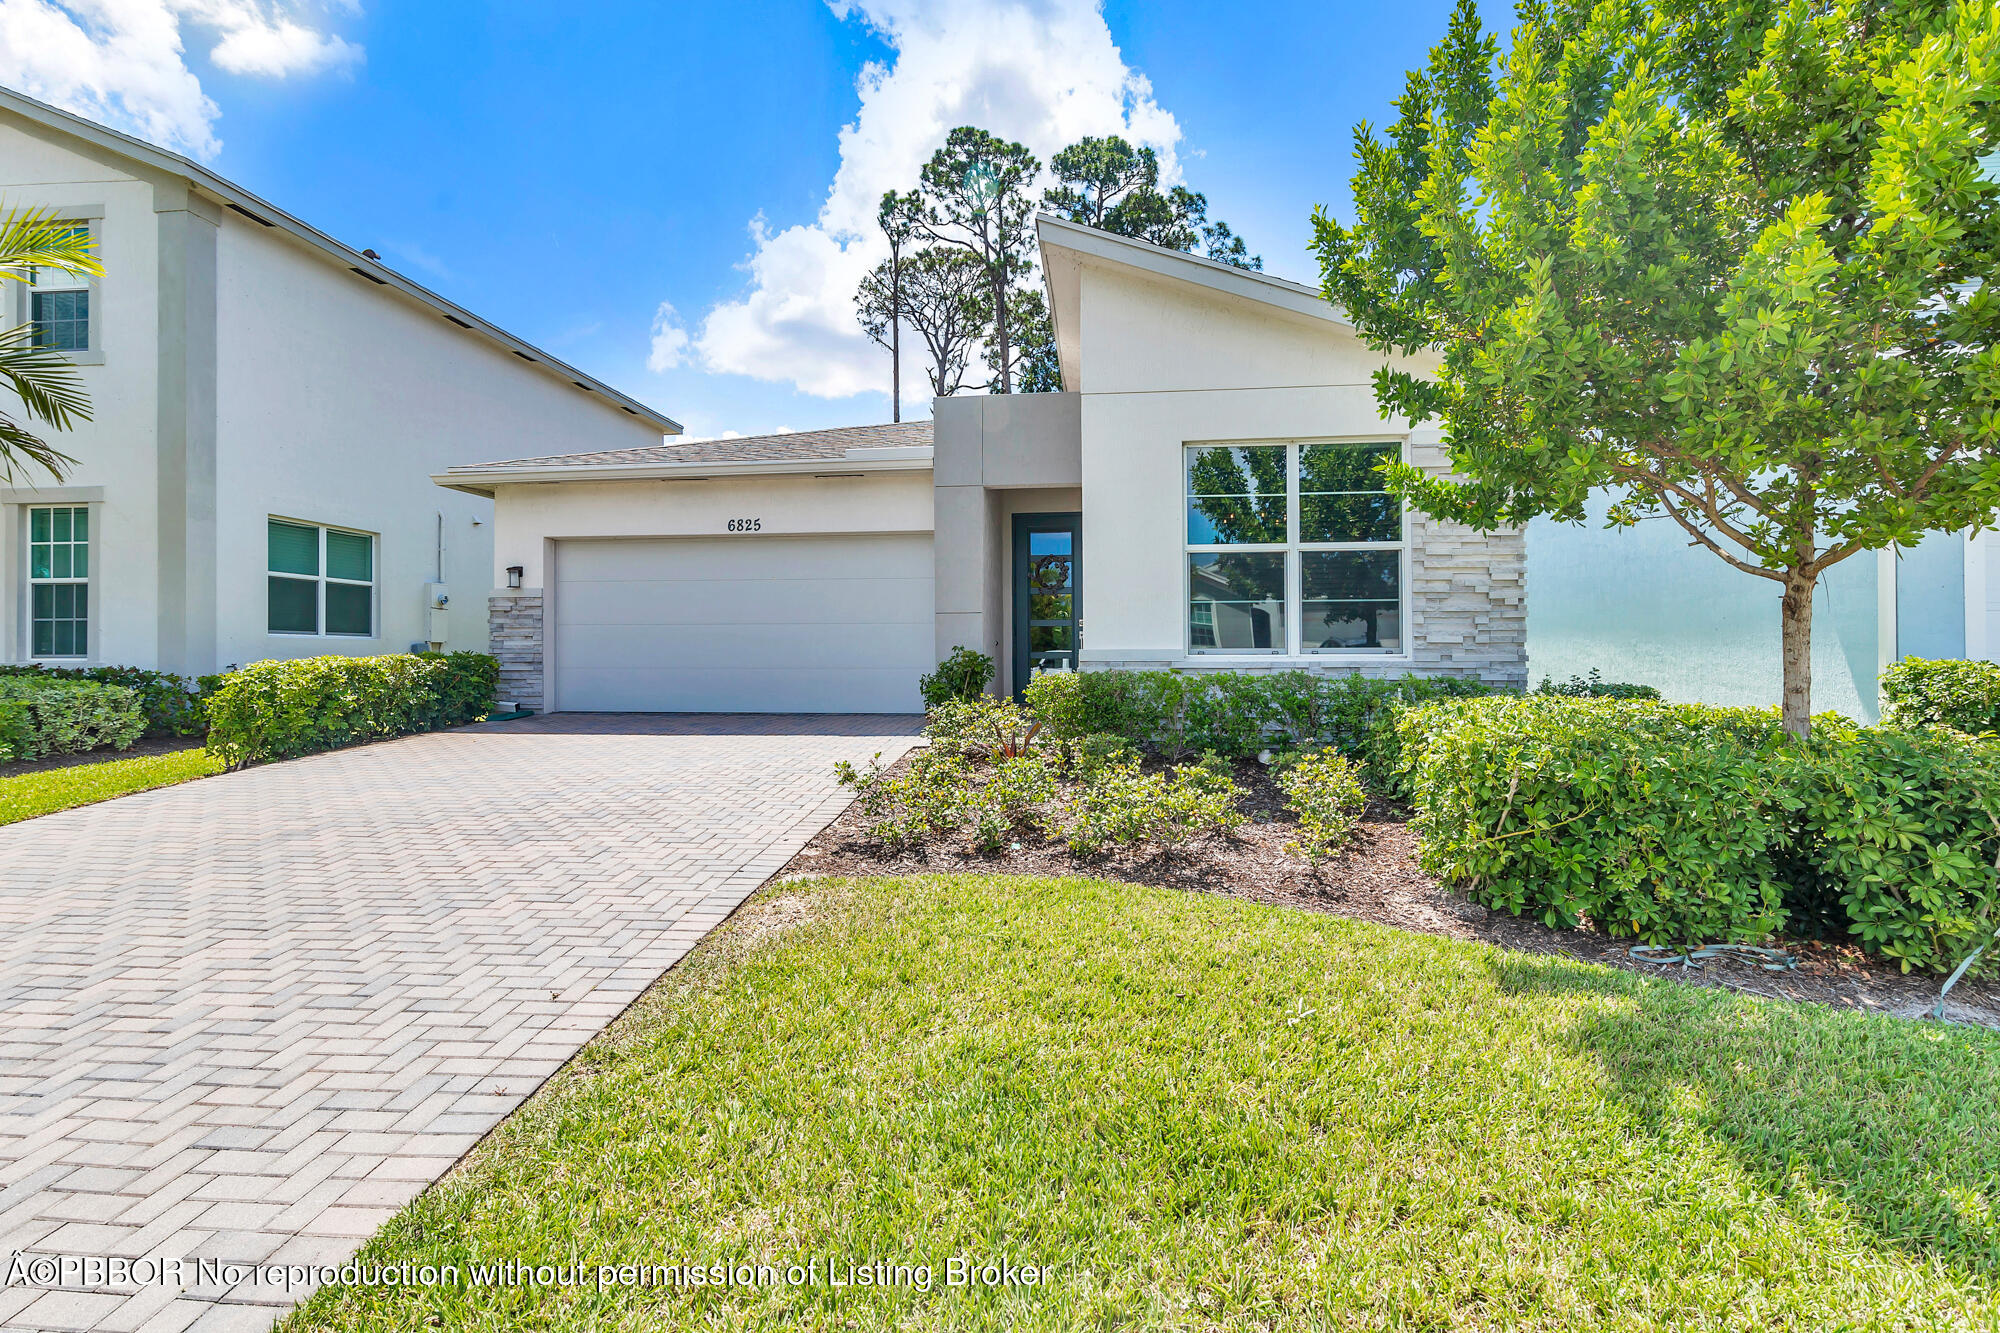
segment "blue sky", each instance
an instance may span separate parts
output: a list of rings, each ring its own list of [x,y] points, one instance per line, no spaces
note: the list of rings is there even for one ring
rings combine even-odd
[[[0,81],[193,152],[222,174],[681,420],[695,436],[887,420],[887,359],[860,340],[843,305],[875,242],[849,233],[883,187],[905,184],[951,124],[974,122],[1047,151],[1083,133],[1118,131],[1153,142],[1279,275],[1311,280],[1309,213],[1320,202],[1345,216],[1352,123],[1384,118],[1404,75],[1442,31],[1448,4],[1296,3],[1233,10],[1173,1],[856,0],[743,6],[374,0],[364,8],[307,0],[121,0],[140,35],[165,27],[183,49],[145,53],[135,71],[91,54],[91,41],[128,59],[134,37],[77,22],[78,41],[23,40],[23,24],[76,22],[56,0],[0,0]]]

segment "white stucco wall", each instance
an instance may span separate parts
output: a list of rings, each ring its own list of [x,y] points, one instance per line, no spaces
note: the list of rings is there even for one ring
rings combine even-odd
[[[439,521],[442,516],[443,574],[452,596],[448,646],[484,650],[493,553],[492,502],[435,486],[429,476],[450,466],[515,457],[658,444],[657,429],[444,320],[436,310],[395,295],[323,260],[286,236],[231,214],[223,220],[218,246],[217,524],[218,652],[224,662],[321,653],[400,652],[424,637],[424,585],[438,577]],[[378,533],[378,636],[373,640],[272,636],[266,631],[266,520],[273,515]]]
[[[1426,645],[1426,607],[1486,598],[1485,586],[1447,587],[1438,599],[1412,594],[1412,649],[1405,655],[1236,656],[1186,653],[1184,446],[1189,443],[1359,439],[1402,440],[1414,462],[1433,464],[1435,435],[1412,437],[1407,422],[1381,418],[1370,379],[1381,358],[1336,325],[1253,301],[1122,267],[1084,263],[1078,289],[1078,354],[1084,367],[1081,415],[1086,663],[1175,664],[1203,667],[1295,665],[1394,672],[1432,668],[1519,671],[1518,629],[1504,632],[1499,646],[1462,642],[1455,626],[1447,643]],[[1506,567],[1509,600],[1495,618],[1518,617],[1519,536],[1505,533],[1491,542],[1495,568]],[[1441,528],[1409,515],[1405,536],[1414,556]],[[1465,560],[1461,531],[1452,529],[1453,560]]]
[[[697,480],[541,483],[497,487],[495,499],[497,541],[493,550],[493,586],[504,587],[507,566],[522,566],[524,589],[545,589],[547,543],[583,538],[729,535],[730,519],[756,518],[762,526],[742,539],[789,534],[932,532],[934,511],[931,474],[928,468],[823,478],[806,475],[775,475]],[[827,462],[829,473],[843,470],[839,461]]]
[[[1969,552],[1966,584],[1968,604],[1967,652],[1969,657],[2000,661],[2000,533],[1989,530],[1977,534],[1972,541]]]
[[[91,661],[197,671],[274,656],[401,651],[426,638],[424,585],[438,578],[441,517],[444,579],[453,595],[446,645],[483,649],[492,565],[491,501],[435,487],[429,475],[454,465],[533,455],[649,445],[661,439],[657,427],[451,323],[432,307],[362,279],[311,246],[231,212],[178,177],[11,116],[0,118],[0,204],[52,206],[93,223],[106,273],[92,294],[93,350],[78,358],[94,419],[52,440],[80,462],[60,483],[41,476],[0,487],[0,652],[15,662],[27,657],[23,515],[32,502],[92,504]],[[266,624],[266,522],[274,515],[377,533],[377,635],[367,639],[270,636]],[[28,305],[16,284],[6,284],[0,319],[24,319]]]
[[[105,274],[91,296],[98,352],[83,358],[80,375],[91,404],[91,419],[64,433],[39,432],[78,463],[63,481],[30,471],[3,485],[6,502],[0,513],[0,650],[8,661],[26,660],[24,543],[19,524],[26,503],[92,496],[94,581],[92,661],[151,663],[156,641],[154,555],[158,538],[154,458],[158,329],[155,281],[158,231],[152,184],[0,119],[0,207],[49,207],[92,221]],[[20,283],[0,287],[0,314],[10,326],[26,317],[27,303]]]

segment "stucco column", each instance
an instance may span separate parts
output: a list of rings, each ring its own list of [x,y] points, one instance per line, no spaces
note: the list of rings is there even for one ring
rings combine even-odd
[[[185,187],[155,186],[155,206],[159,242],[157,447],[159,524],[157,661],[160,669],[194,676],[216,670],[217,538],[216,534],[217,304],[217,217]]]

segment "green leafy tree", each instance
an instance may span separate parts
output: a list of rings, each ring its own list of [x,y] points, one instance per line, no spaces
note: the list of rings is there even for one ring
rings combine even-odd
[[[1315,215],[1325,288],[1377,350],[1435,358],[1435,374],[1385,367],[1375,379],[1383,412],[1442,424],[1456,478],[1433,478],[1403,464],[1384,467],[1393,488],[1424,512],[1489,530],[1540,515],[1581,522],[1593,491],[1608,490],[1617,526],[1662,514],[1731,566],[1777,585],[1781,611],[1785,727],[1799,737],[1809,731],[1812,589],[1825,570],[1857,553],[1991,521],[2000,502],[2000,300],[1988,278],[2000,269],[2000,188],[1978,165],[2000,140],[2000,7],[1992,0],[1824,0],[1781,7],[1765,1],[1615,0],[1595,7],[1531,2],[1504,58],[1464,0],[1426,68],[1411,75],[1385,139],[1357,127],[1354,227]]]
[[[1030,192],[1042,164],[1023,145],[1008,142],[973,126],[954,128],[921,173],[922,210],[917,216],[917,228],[937,243],[959,246],[978,258],[985,270],[992,320],[991,358],[1001,393],[1012,392],[1013,352],[1009,317],[1014,311],[1008,296],[1032,266],[1034,202]]]
[[[1052,327],[1045,296],[1038,286],[1023,286],[1010,293],[1011,362],[1009,380],[1016,392],[1029,393],[1060,392],[1062,386]],[[992,382],[997,383],[1000,378],[996,372]]]
[[[926,373],[933,396],[951,396],[961,388],[970,357],[990,321],[985,269],[976,257],[962,249],[930,244],[903,258],[899,264],[885,260],[865,277],[856,295],[857,313],[864,329],[876,343],[886,345],[892,310],[923,341],[928,357]]]
[[[1054,155],[1049,166],[1057,182],[1043,193],[1043,208],[1068,220],[1183,252],[1204,249],[1208,257],[1249,269],[1261,269],[1261,257],[1249,254],[1246,243],[1222,220],[1209,221],[1205,196],[1179,185],[1160,191],[1158,158],[1151,148],[1135,148],[1120,136],[1088,137]]]
[[[1117,135],[1105,137],[1087,137],[1053,155],[1049,168],[1057,183],[1043,192],[1043,208],[1076,223],[1110,231],[1117,206],[1136,191],[1157,190],[1159,171],[1155,150],[1135,147]]]
[[[61,351],[39,344],[36,325],[31,320],[0,331],[0,379],[18,404],[19,414],[0,406],[0,475],[12,481],[29,463],[61,479],[75,460],[48,443],[25,423],[38,423],[52,430],[67,430],[76,422],[90,420],[90,406],[75,367]],[[95,276],[102,273],[88,233],[41,209],[0,211],[0,281],[32,284],[37,269],[50,269],[69,274]]]

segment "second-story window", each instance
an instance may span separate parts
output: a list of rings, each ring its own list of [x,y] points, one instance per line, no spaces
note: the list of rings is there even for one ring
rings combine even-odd
[[[81,352],[93,350],[92,323],[92,281],[89,276],[45,268],[36,268],[28,291],[29,318],[37,345],[58,351]],[[73,230],[88,237],[91,225],[85,222],[70,223]]]

